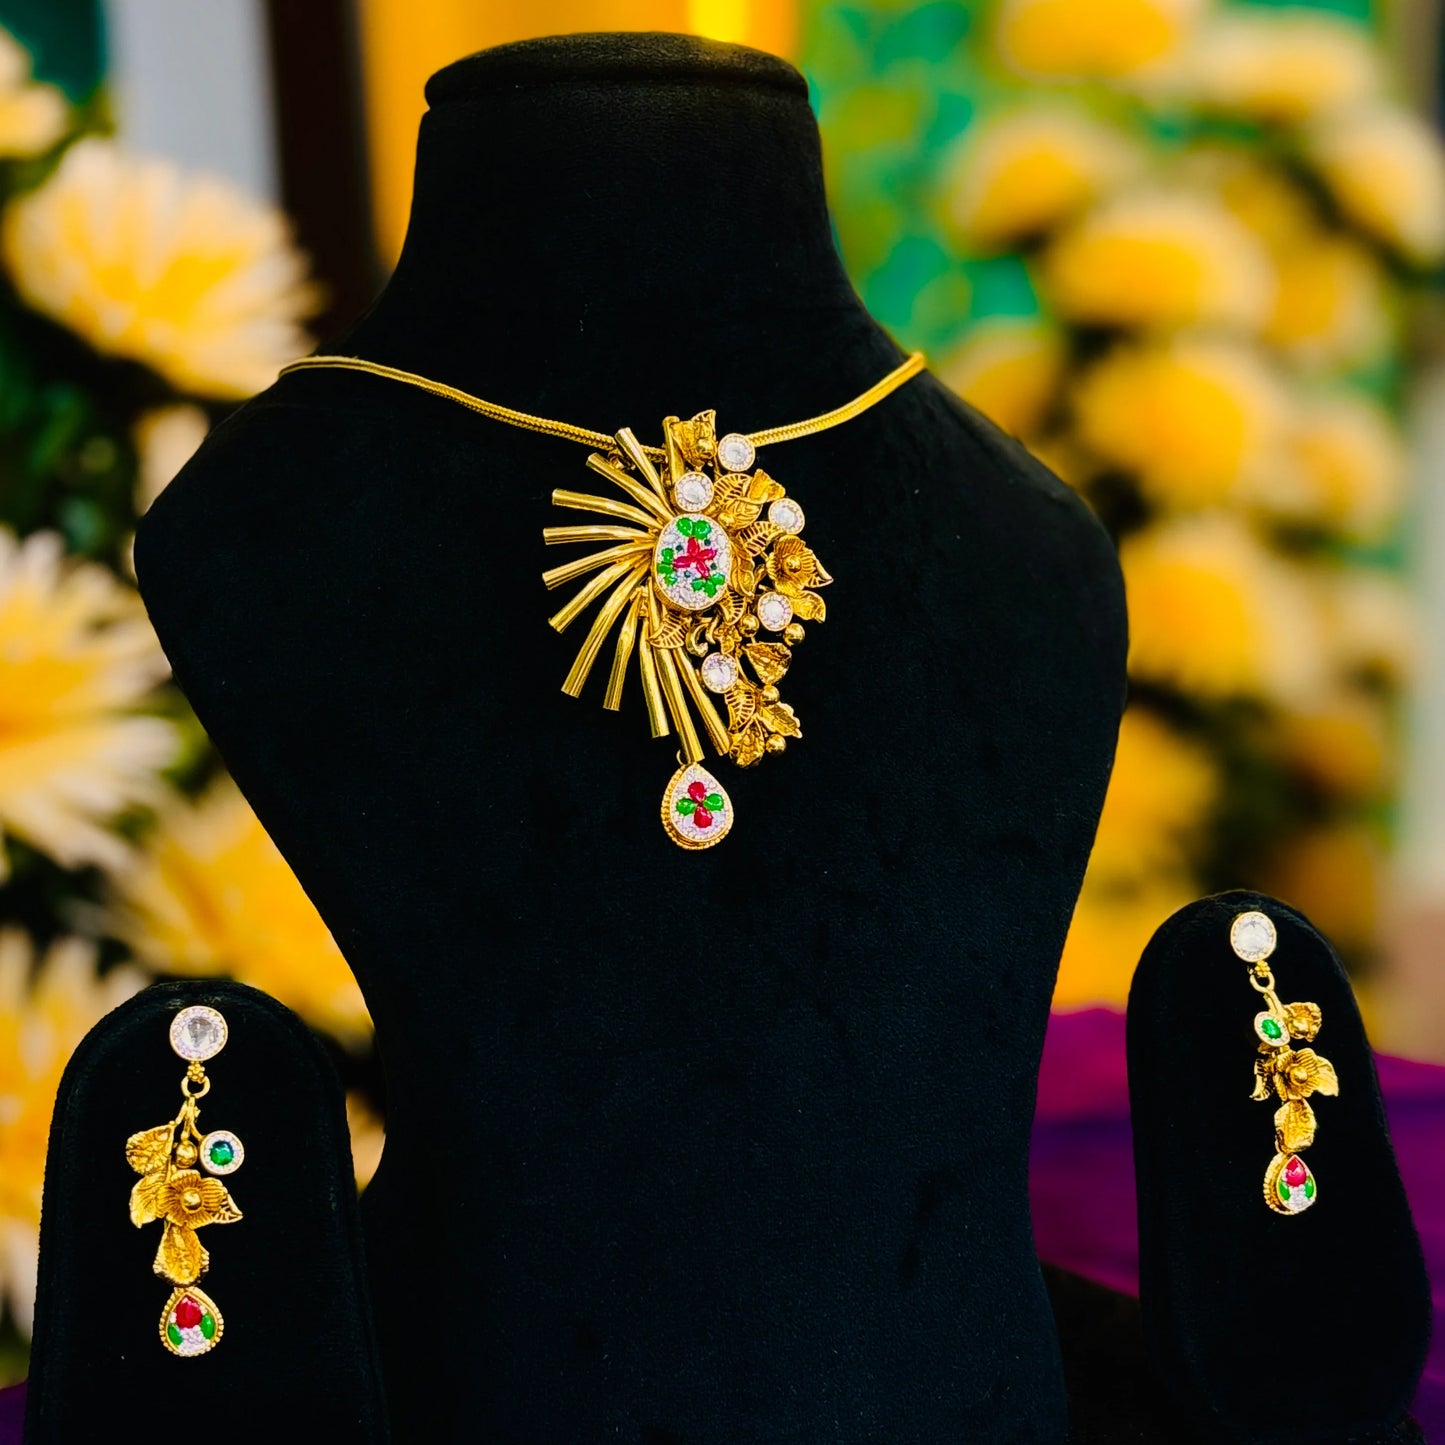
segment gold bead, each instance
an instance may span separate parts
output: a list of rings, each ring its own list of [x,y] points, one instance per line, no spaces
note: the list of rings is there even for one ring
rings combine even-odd
[[[182,1196],[182,1204],[187,1211],[194,1211],[200,1208],[201,1202],[201,1196],[199,1191],[193,1188],[185,1190]]]
[[[805,634],[804,628],[799,623],[790,623],[785,629],[783,634],[785,642],[795,646],[803,641]]]
[[[759,630],[759,619],[754,615],[749,613],[744,615],[738,623],[739,629],[743,634],[751,636]]]
[[[765,747],[768,752],[776,754],[781,753],[786,749],[787,743],[786,737],[774,733],[767,738]]]
[[[780,695],[776,686],[768,685],[762,689],[761,697],[764,704],[773,704],[777,702]]]
[[[176,1150],[176,1161],[183,1167],[188,1167],[196,1161],[197,1151],[195,1145],[189,1141],[183,1141]]]

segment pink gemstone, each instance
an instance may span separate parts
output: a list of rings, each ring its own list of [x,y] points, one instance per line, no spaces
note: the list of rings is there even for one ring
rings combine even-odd
[[[174,1313],[175,1321],[179,1328],[185,1329],[190,1328],[200,1323],[202,1316],[202,1311],[198,1303],[189,1296],[185,1296],[176,1305]]]
[[[703,803],[707,795],[707,788],[703,782],[695,780],[690,785],[687,791],[690,798],[699,804]]]
[[[1300,1187],[1305,1183],[1308,1172],[1301,1160],[1296,1156],[1291,1156],[1283,1171],[1283,1177],[1286,1183],[1292,1188]]]
[[[711,827],[714,821],[713,815],[709,809],[700,805],[695,810],[692,816],[694,824],[700,829],[706,829]]]

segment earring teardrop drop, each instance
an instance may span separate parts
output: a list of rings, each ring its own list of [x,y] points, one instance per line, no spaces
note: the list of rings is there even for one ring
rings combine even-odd
[[[731,801],[721,783],[699,763],[688,763],[676,771],[670,779],[662,799],[661,818],[669,837],[682,848],[693,850],[709,848],[722,840],[732,827],[733,813]]]

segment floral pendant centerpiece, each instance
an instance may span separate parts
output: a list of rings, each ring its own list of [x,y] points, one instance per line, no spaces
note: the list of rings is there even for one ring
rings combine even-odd
[[[544,529],[547,544],[606,542],[609,546],[543,573],[549,589],[586,577],[583,587],[549,621],[560,633],[601,598],[601,604],[562,689],[577,697],[610,635],[616,632],[603,707],[617,711],[634,656],[652,736],[677,735],[680,765],[664,792],[661,817],[669,838],[685,849],[703,849],[721,840],[732,827],[732,804],[722,784],[702,766],[704,733],[715,752],[747,768],[801,736],[801,725],[778,689],[809,622],[823,622],[826,608],[817,590],[833,580],[801,538],[804,510],[756,462],[756,446],[740,433],[716,437],[714,411],[684,421],[672,416],[663,421],[664,448],[644,448],[627,428],[617,433],[615,454],[592,453],[587,466],[615,486],[621,499],[558,489],[553,504],[598,515],[610,521]]]

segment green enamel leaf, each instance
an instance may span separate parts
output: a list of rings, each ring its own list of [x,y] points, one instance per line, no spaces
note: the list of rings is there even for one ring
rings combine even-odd
[[[1288,1202],[1290,1197],[1289,1186],[1281,1179],[1277,1184],[1278,1193],[1282,1201]]]
[[[691,798],[684,798],[677,801],[676,808],[677,812],[684,816],[690,816],[695,810],[696,804]]]
[[[213,1339],[215,1332],[215,1321],[214,1317],[210,1312],[206,1312],[203,1316],[200,1325],[201,1331],[204,1338],[208,1340]]]
[[[167,1325],[167,1334],[170,1341],[173,1346],[179,1347],[182,1342],[182,1336],[178,1328],[173,1321]]]
[[[721,809],[724,805],[724,801],[721,795],[716,793],[707,794],[705,801],[705,805],[711,810],[716,811]]]
[[[1315,1184],[1313,1178],[1310,1177],[1306,1179],[1304,1186],[1305,1193],[1307,1198],[1313,1199],[1315,1194]]]
[[[662,562],[669,563],[673,563],[675,556],[675,549],[671,547],[664,547],[660,554]]]
[[[694,530],[694,525],[691,519],[687,517],[680,517],[677,522],[677,529],[684,537],[692,537],[695,535]]]
[[[706,590],[708,586],[707,580],[700,579],[694,579],[691,585],[691,590],[696,592]]]
[[[709,536],[711,528],[710,523],[703,519],[699,519],[693,524],[694,530],[692,534],[699,539],[705,539]]]

